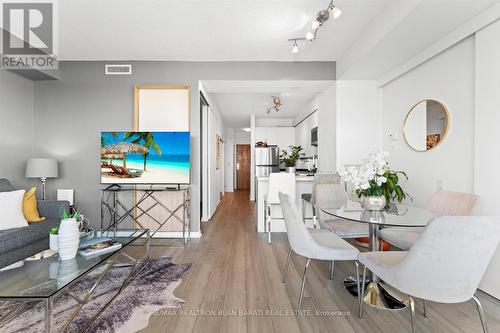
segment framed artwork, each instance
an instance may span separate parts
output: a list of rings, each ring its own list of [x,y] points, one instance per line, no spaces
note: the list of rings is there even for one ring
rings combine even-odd
[[[220,169],[221,151],[221,139],[220,135],[216,134],[216,170],[218,170]]]

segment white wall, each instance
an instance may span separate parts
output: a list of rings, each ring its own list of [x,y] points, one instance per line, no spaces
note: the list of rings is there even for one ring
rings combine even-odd
[[[414,199],[414,204],[425,208],[430,197],[437,189],[437,180],[444,180],[447,190],[466,192],[473,192],[473,174],[474,108],[474,38],[470,37],[383,87],[383,147],[391,153],[390,162],[393,168],[406,171],[409,177],[405,188]],[[415,103],[426,98],[435,99],[444,103],[450,111],[451,119],[451,125],[446,140],[436,148],[427,152],[415,152],[404,142],[402,129],[405,116]],[[398,141],[391,141],[388,136],[389,132],[397,132],[399,137]]]
[[[481,214],[500,216],[500,206],[498,202],[498,188],[500,188],[500,174],[498,170],[500,163],[500,132],[498,127],[500,123],[500,42],[500,20],[480,30],[476,35],[475,63],[475,83],[476,99],[474,124],[475,122],[474,163],[474,191],[481,197],[476,207],[476,213]],[[497,252],[482,281],[481,289],[500,299],[500,286],[498,282],[500,278],[500,248]]]
[[[337,132],[336,128],[337,118],[337,85],[336,83],[317,97],[318,115],[318,172],[332,172],[336,171],[337,157]]]
[[[377,85],[376,81],[364,80],[339,80],[337,83],[337,120],[336,124],[337,152],[337,170],[347,164],[359,164],[362,159],[366,158],[369,152],[382,148],[382,120],[381,93]]]
[[[36,182],[25,179],[25,169],[27,160],[32,157],[33,149],[33,119],[34,115],[33,100],[34,87],[32,82],[26,79],[5,70],[0,70],[0,150],[1,154],[0,173],[0,178],[8,178],[16,188],[24,188],[29,184],[35,186]],[[47,186],[49,190],[52,185],[49,179]]]
[[[221,115],[217,107],[210,94],[207,93],[201,81],[198,88],[203,94],[209,105],[208,110],[204,110],[202,115],[204,124],[203,133],[205,134],[203,142],[203,150],[202,159],[206,157],[208,170],[204,175],[208,174],[207,184],[206,188],[204,181],[202,197],[207,202],[207,207],[206,212],[206,216],[202,215],[202,220],[205,221],[212,218],[220,202],[221,194],[225,193],[225,155],[226,137],[225,126]],[[220,168],[216,170],[216,135],[219,135],[223,142],[220,147]]]
[[[307,118],[298,119],[300,123],[296,123],[295,130],[295,145],[299,145],[304,148],[303,152],[306,157],[311,157],[317,154],[317,147],[313,147],[311,144],[311,130],[318,126],[318,110],[315,105],[309,104],[306,116]]]
[[[436,191],[439,178],[445,180],[447,190],[467,192],[479,195],[479,200],[473,213],[477,215],[500,215],[497,190],[500,185],[500,176],[497,169],[500,164],[500,132],[497,127],[500,122],[500,45],[500,22],[497,21],[432,58],[383,87],[383,111],[384,147],[392,152],[391,163],[394,167],[407,171],[410,179],[404,188],[415,198],[414,204],[422,207],[426,205],[432,193]],[[389,140],[386,134],[390,131],[398,131],[401,137],[402,122],[405,114],[414,103],[425,98],[432,98],[442,101],[450,111],[450,127],[446,139],[436,148],[428,152],[421,153],[411,150],[401,139],[395,142]],[[480,289],[500,299],[500,286],[498,282],[500,275],[500,249],[498,249],[480,285]]]

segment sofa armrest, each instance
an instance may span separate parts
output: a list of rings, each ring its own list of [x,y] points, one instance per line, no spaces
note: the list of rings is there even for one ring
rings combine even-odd
[[[70,206],[68,201],[45,200],[38,200],[37,202],[40,215],[48,219],[55,220],[59,220],[60,213],[63,209],[69,212]]]

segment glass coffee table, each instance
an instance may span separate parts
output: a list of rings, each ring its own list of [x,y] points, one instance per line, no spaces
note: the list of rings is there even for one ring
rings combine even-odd
[[[131,269],[118,291],[93,318],[88,321],[86,328],[121,292],[147,265],[138,265],[150,259],[150,231],[142,229],[138,230],[119,230],[95,230],[80,236],[80,242],[99,237],[106,237],[121,243],[122,247],[114,251],[89,257],[84,257],[79,254],[74,259],[61,261],[57,254],[44,259],[27,261],[22,267],[0,272],[0,297],[1,307],[9,307],[4,316],[0,318],[0,327],[20,314],[39,302],[44,302],[45,308],[45,332],[53,332],[53,300],[59,294],[65,292],[79,303],[71,315],[59,331],[64,332],[83,307],[90,299],[96,288],[111,268],[129,266]],[[84,296],[78,296],[72,292],[71,288],[75,283],[99,267],[104,267],[91,287]],[[134,258],[123,251],[133,244],[145,246],[145,255],[139,259]],[[145,244],[134,244],[143,241]]]

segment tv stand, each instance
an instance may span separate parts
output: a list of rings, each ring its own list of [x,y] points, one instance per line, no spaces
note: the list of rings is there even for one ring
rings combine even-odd
[[[177,184],[159,185],[155,184],[127,185],[112,184],[101,190],[101,229],[113,229],[119,232],[120,226],[125,224],[124,221],[128,220],[133,222],[133,228],[150,229],[152,239],[158,232],[157,238],[174,238],[172,237],[162,237],[163,233],[163,228],[169,223],[176,221],[182,223],[182,237],[184,246],[191,239],[190,228],[190,187],[185,185]],[[182,199],[172,202],[164,200],[158,197],[159,193],[164,193],[170,192],[182,195]],[[152,213],[153,208],[161,211],[161,218]],[[147,226],[144,219],[148,221]]]

